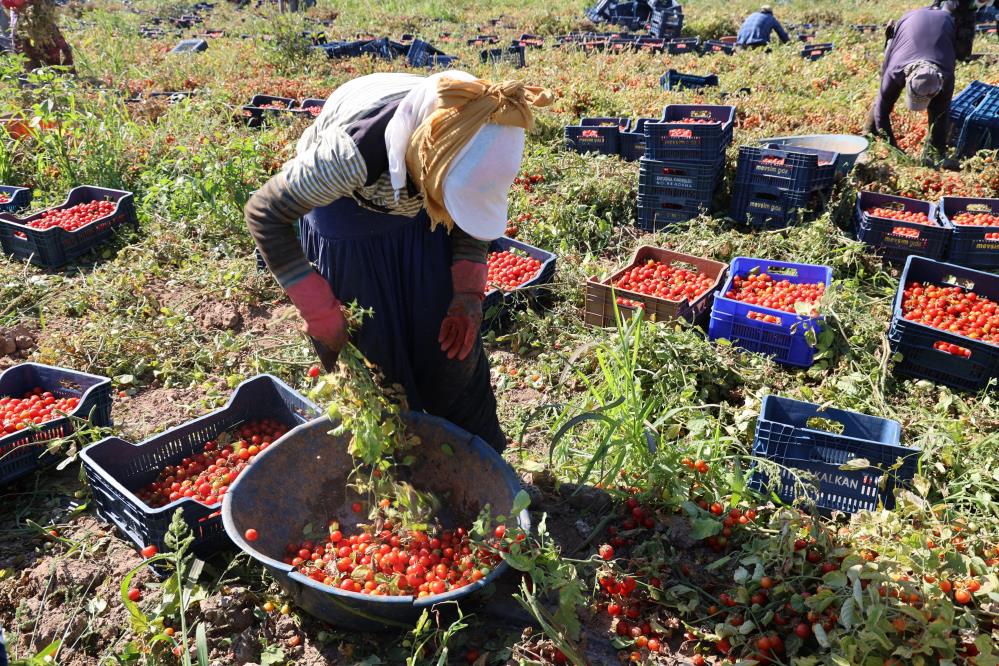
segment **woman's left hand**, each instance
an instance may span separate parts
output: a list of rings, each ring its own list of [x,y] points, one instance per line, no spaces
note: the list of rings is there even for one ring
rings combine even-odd
[[[442,323],[439,335],[442,350],[449,358],[464,361],[470,353],[480,330],[483,318],[482,307],[482,298],[472,293],[456,293],[452,299],[448,312]]]

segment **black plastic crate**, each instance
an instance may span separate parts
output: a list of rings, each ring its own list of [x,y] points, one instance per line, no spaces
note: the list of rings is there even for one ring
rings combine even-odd
[[[554,280],[556,268],[556,255],[526,243],[504,236],[492,241],[489,248],[489,253],[516,250],[542,263],[536,276],[519,286],[508,292],[492,289],[486,293],[482,307],[484,315],[483,329],[493,328],[500,324],[509,308],[523,302],[524,298],[536,301]]]
[[[165,548],[164,538],[174,513],[179,507],[195,537],[193,551],[203,558],[230,545],[221,522],[221,502],[208,506],[187,497],[154,509],[138,498],[136,492],[155,480],[160,470],[167,465],[176,465],[184,458],[202,452],[207,442],[248,422],[270,418],[292,427],[319,417],[319,408],[271,375],[260,375],[240,383],[225,407],[135,445],[117,437],[107,438],[84,449],[80,457],[93,493],[95,508],[102,519],[113,523],[139,547],[155,544],[161,551]],[[281,445],[279,439],[272,446]]]
[[[0,397],[21,397],[38,387],[51,392],[58,398],[78,398],[80,403],[70,416],[89,420],[93,427],[111,427],[112,387],[108,378],[63,368],[34,363],[22,363],[0,373]],[[39,425],[0,436],[0,487],[56,461],[57,457],[48,453],[47,445],[51,440],[72,435],[76,430],[76,425],[70,417],[63,417]]]
[[[808,219],[808,214],[815,206],[817,193],[807,192],[803,193],[776,187],[736,181],[734,185],[730,213],[730,217],[740,223],[748,221],[751,226],[757,229],[782,229]]]
[[[513,40],[511,45],[516,46],[520,46],[534,48],[543,48],[545,40],[543,37],[534,34],[524,33],[517,39]]]
[[[700,43],[700,39],[696,37],[691,38],[682,38],[670,40],[667,45],[667,52],[671,55],[679,55],[691,53],[699,55]]]
[[[710,211],[710,202],[685,199],[670,200],[666,197],[654,202],[645,202],[639,196],[636,217],[636,226],[644,231],[653,232],[665,230],[675,224],[684,222]]]
[[[208,47],[208,42],[203,39],[186,39],[177,44],[170,52],[175,54],[180,53],[193,53],[206,51]]]
[[[581,153],[595,152],[602,154],[615,155],[619,153],[619,136],[622,128],[627,129],[630,123],[630,118],[612,117],[602,117],[598,118],[582,118],[579,126],[566,126],[565,131],[566,147]]]
[[[63,209],[94,201],[108,200],[117,203],[113,212],[75,231],[68,231],[59,227],[42,230],[26,226],[31,222],[41,218],[45,210],[23,218],[8,214],[0,214],[0,245],[4,253],[50,269],[60,268],[90,251],[111,238],[118,229],[127,224],[138,225],[134,204],[134,197],[131,192],[90,186],[80,186],[72,189],[65,201],[54,208]]]
[[[735,106],[689,105],[670,104],[665,107],[663,117],[660,122],[645,124],[646,136],[646,155],[656,160],[706,161],[714,163],[732,141]],[[677,122],[688,118],[711,121],[710,124]]]
[[[800,52],[801,57],[811,61],[819,60],[834,49],[834,43],[821,43],[819,44],[807,44]]]
[[[879,504],[890,510],[895,506],[894,490],[915,477],[920,450],[901,446],[901,425],[896,421],[776,396],[770,394],[764,398],[754,437],[753,456],[780,464],[781,468],[775,479],[757,469],[751,484],[757,491],[774,493],[784,502],[789,504],[803,499],[826,511],[840,511],[851,514],[861,510],[876,510]],[[788,468],[815,474],[819,486],[802,489]],[[844,471],[844,464],[857,459],[868,460],[869,468]]]
[[[426,67],[431,65],[433,57],[447,55],[442,51],[421,39],[416,39],[411,44],[407,53],[407,61],[410,66],[417,67]]]
[[[0,203],[0,212],[13,212],[21,210],[30,206],[32,199],[32,189],[13,186],[0,185],[0,195],[6,198],[6,201]]]
[[[736,44],[719,40],[706,40],[702,46],[702,55],[721,53],[727,55],[734,55],[736,48]]]
[[[805,193],[829,187],[832,183],[835,163],[839,157],[837,153],[812,149],[762,148],[743,145],[739,150],[736,180],[741,183],[749,183],[786,189],[801,193]]]
[[[638,194],[645,202],[652,203],[661,198],[682,198],[695,200],[699,202],[710,202],[723,174],[724,164],[724,155],[716,163],[698,162],[660,161],[642,157],[640,163]]]
[[[649,33],[654,36],[662,38],[678,36],[683,28],[684,17],[681,6],[676,5],[665,7],[654,7],[649,18]]]
[[[666,48],[666,41],[665,39],[648,36],[640,36],[636,38],[634,47],[636,51],[645,52],[653,54],[660,54],[665,52]]]
[[[873,192],[859,192],[857,198],[854,214],[858,240],[877,249],[884,258],[893,263],[903,264],[910,254],[939,260],[945,255],[952,229],[939,223],[936,212],[936,206],[930,202],[904,197]],[[866,212],[873,208],[888,208],[901,211],[924,213],[930,221],[928,225],[874,216]]]
[[[906,261],[893,304],[893,316],[888,338],[892,352],[902,357],[894,363],[894,371],[903,376],[931,381],[964,391],[977,392],[986,388],[991,380],[999,378],[999,346],[905,319],[902,307],[904,292],[910,283],[928,283],[939,286],[958,286],[995,301],[999,301],[999,276],[965,267],[911,255]],[[966,356],[953,354],[935,347],[940,343],[954,345],[969,352]]]
[[[489,35],[478,35],[477,37],[466,40],[466,46],[485,46],[499,43],[499,35],[491,34]]]
[[[708,87],[715,87],[719,84],[717,75],[703,75],[686,74],[670,69],[660,77],[660,85],[664,90],[669,91],[689,89],[700,89]]]
[[[999,199],[993,198],[942,197],[937,205],[937,213],[942,223],[951,228],[951,235],[946,254],[946,261],[968,267],[993,270],[999,268],[999,226],[972,226],[956,224],[953,219],[964,212],[989,214],[999,217]]]
[[[516,68],[523,68],[526,64],[525,51],[525,47],[521,46],[511,46],[504,49],[488,49],[480,53],[480,60],[482,63],[503,64],[508,64]]]
[[[626,131],[619,132],[619,153],[622,158],[627,161],[636,161],[645,155],[646,147],[645,143],[646,139],[644,125],[649,122],[656,122],[657,118],[638,118],[631,123]]]

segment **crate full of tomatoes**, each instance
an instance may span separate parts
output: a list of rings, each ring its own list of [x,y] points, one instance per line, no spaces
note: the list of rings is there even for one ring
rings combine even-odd
[[[893,313],[889,334],[889,343],[896,357],[895,372],[902,376],[927,380],[961,390],[976,392],[986,388],[990,381],[999,377],[999,276],[965,267],[912,256],[907,260],[893,304]]]
[[[514,239],[505,236],[491,242],[487,262],[487,282],[483,308],[485,315],[485,327],[497,323],[502,312],[516,304],[520,299],[525,298],[536,300],[542,290],[553,281],[556,267],[556,258],[554,254]]]
[[[600,154],[619,155],[619,147],[620,133],[628,131],[632,119],[625,117],[593,117],[582,118],[579,125],[569,125],[564,128],[566,147],[580,153],[596,152]]]
[[[636,250],[629,265],[617,271],[604,281],[592,276],[587,280],[584,322],[589,325],[603,327],[616,325],[615,308],[623,316],[639,313],[653,321],[669,321],[680,319],[695,322],[710,309],[713,297],[725,276],[727,264],[650,246],[642,246]]]
[[[709,339],[725,339],[742,348],[772,357],[778,363],[799,367],[810,367],[814,362],[816,342],[823,329],[824,319],[819,305],[831,283],[831,268],[827,266],[739,257],[732,262],[727,283],[715,297],[710,319]]]
[[[994,198],[990,199],[945,196],[941,198],[937,206],[940,221],[951,229],[951,235],[946,254],[946,261],[968,267],[993,270],[999,267],[999,199]]]
[[[276,442],[286,431],[319,416],[317,407],[279,380],[269,375],[259,375],[240,384],[224,407],[138,444],[133,444],[117,437],[109,437],[84,449],[80,455],[91,488],[98,516],[114,524],[140,548],[153,545],[162,551],[165,545],[163,540],[174,512],[180,508],[195,537],[194,551],[201,556],[206,556],[229,545],[220,518],[221,501],[233,481],[254,461],[257,454]]]
[[[894,195],[863,191],[858,194],[854,214],[857,238],[875,249],[889,261],[900,264],[910,255],[939,259],[944,257],[951,234],[950,228],[942,224],[937,216],[936,205],[930,202]]]
[[[78,419],[87,419],[93,427],[111,427],[111,382],[107,378],[62,368],[33,363],[24,363],[10,368],[0,374],[0,487],[58,459],[47,452],[47,445],[55,439],[72,435],[79,425]]]
[[[62,204],[22,218],[12,214],[0,214],[0,244],[5,254],[28,260],[45,268],[59,268],[90,251],[110,238],[118,229],[127,224],[138,225],[133,194],[129,192],[92,186],[80,186],[73,189]]]

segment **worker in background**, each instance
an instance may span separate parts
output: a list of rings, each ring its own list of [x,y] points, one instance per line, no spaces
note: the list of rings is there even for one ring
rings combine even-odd
[[[74,72],[74,63],[72,50],[58,26],[56,8],[52,0],[32,0],[11,11],[11,21],[15,51],[26,58],[26,67],[29,71],[45,66],[63,66]]]
[[[883,136],[893,147],[898,147],[891,125],[891,113],[899,97],[905,92],[907,108],[911,111],[927,111],[929,127],[929,150],[924,150],[924,165],[952,169],[959,168],[957,161],[946,157],[949,128],[949,109],[954,90],[958,45],[954,13],[986,4],[992,0],[947,0],[938,7],[927,7],[910,11],[888,27],[886,34],[887,40],[880,89],[869,114],[865,129],[869,133]]]
[[[768,5],[764,5],[759,12],[754,13],[747,17],[740,29],[737,36],[737,45],[745,48],[765,46],[770,42],[771,32],[776,32],[782,43],[787,43],[790,38],[778,20],[774,17],[772,8]]]
[[[0,53],[6,54],[14,52],[10,21],[6,8],[0,8]]]
[[[446,418],[501,450],[507,445],[497,417],[489,365],[481,342],[482,304],[487,282],[488,242],[503,235],[508,217],[508,192],[520,168],[526,132],[533,124],[533,108],[552,102],[549,92],[514,82],[492,83],[455,70],[426,77],[400,73],[373,74],[350,81],[332,93],[318,118],[297,143],[296,155],[251,198],[245,208],[247,224],[267,265],[306,321],[306,329],[329,367],[347,339],[347,324],[340,304],[354,302],[373,311],[352,340],[387,378],[405,388],[410,408]],[[297,241],[292,225],[303,215],[302,242]]]
[[[950,3],[950,12],[954,18],[956,37],[956,57],[958,61],[970,61],[973,50],[973,44],[976,33],[977,24],[993,4],[993,0],[984,0],[980,2],[955,2],[951,0],[934,0],[933,7],[943,10]]]

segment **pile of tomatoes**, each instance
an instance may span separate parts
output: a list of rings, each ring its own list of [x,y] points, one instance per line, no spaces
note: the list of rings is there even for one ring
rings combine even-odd
[[[500,252],[491,252],[488,257],[487,268],[487,279],[486,294],[496,288],[502,291],[510,291],[522,285],[536,276],[541,268],[541,262],[528,256],[523,256],[511,251],[504,251]]]
[[[284,111],[288,111],[289,107],[287,103],[275,102],[270,102],[260,106],[259,108],[264,109]]]
[[[682,124],[711,125],[720,124],[720,121],[710,119],[686,117],[681,119],[673,121],[665,121],[674,124]],[[673,138],[691,138],[693,135],[693,131],[689,129],[670,129],[668,135]]]
[[[865,210],[865,215],[886,219],[890,219],[924,225],[936,225],[936,222],[931,221],[925,213],[919,212],[889,209],[885,208],[876,207]]]
[[[205,444],[203,452],[183,459],[180,464],[166,466],[159,474],[156,480],[136,492],[138,498],[154,509],[184,498],[191,498],[203,504],[211,506],[219,503],[237,477],[244,472],[260,452],[268,448],[272,442],[289,430],[286,425],[271,419],[250,422]]]
[[[687,269],[650,259],[628,269],[613,284],[614,288],[672,301],[693,301],[711,289],[716,280],[703,273]]]
[[[980,213],[964,212],[955,216],[952,220],[955,225],[964,226],[991,227],[999,227],[999,215],[987,213]]]
[[[64,398],[58,398],[52,393],[41,388],[37,387],[20,398],[10,397],[0,397],[0,435],[9,434],[62,417],[62,415],[72,413],[79,404],[79,399],[74,397]]]
[[[525,535],[520,529],[514,530],[508,536],[506,526],[495,527],[495,538],[488,543],[475,543],[464,527],[451,530],[436,528],[431,532],[409,529],[390,520],[384,520],[380,525],[350,536],[344,535],[336,521],[329,523],[327,536],[318,540],[309,539],[286,545],[284,561],[317,582],[343,590],[374,596],[391,596],[410,595],[420,598],[438,595],[476,583],[486,577],[502,560],[499,551],[504,542],[524,540]],[[362,508],[354,505],[355,512]]]
[[[911,282],[903,293],[902,311],[905,320],[920,323],[935,328],[992,344],[999,344],[999,306],[995,301],[957,286],[939,286],[928,283]],[[971,355],[968,351],[954,345],[960,356]],[[943,351],[954,353],[949,348]]]
[[[117,203],[109,201],[91,201],[63,209],[57,208],[44,211],[38,219],[26,223],[28,227],[44,230],[59,227],[67,231],[75,231],[113,213]]]
[[[825,283],[794,283],[785,278],[775,278],[766,272],[744,276],[736,276],[733,280],[731,289],[725,294],[727,298],[750,304],[791,313],[796,312],[795,304],[815,305],[825,294]],[[817,310],[811,310],[811,316],[818,316]]]

